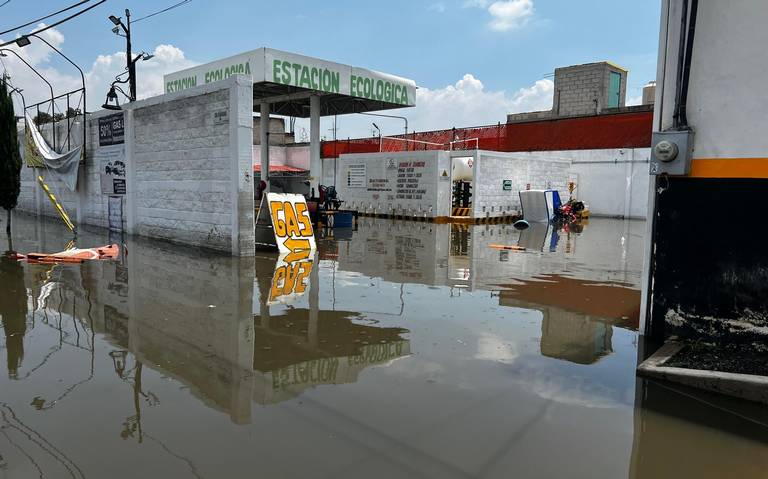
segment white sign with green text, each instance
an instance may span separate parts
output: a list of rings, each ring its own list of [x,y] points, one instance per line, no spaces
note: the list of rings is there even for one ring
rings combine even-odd
[[[254,83],[267,82],[285,85],[328,93],[333,93],[405,106],[415,106],[416,86],[412,80],[374,71],[267,48],[261,48],[256,50],[170,74],[164,76],[165,92],[170,93],[221,80],[235,74],[250,75]]]

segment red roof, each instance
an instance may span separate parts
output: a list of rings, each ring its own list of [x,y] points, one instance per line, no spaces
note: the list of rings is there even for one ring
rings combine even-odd
[[[603,115],[555,120],[507,124],[505,151],[540,151],[650,147],[652,130],[653,111]]]
[[[454,149],[472,149],[476,148],[494,151],[516,152],[525,151],[545,151],[651,147],[653,111],[649,110],[560,119],[501,124],[483,127],[461,128],[407,134],[407,139],[416,141],[407,142],[385,138],[365,138],[322,142],[322,158],[333,158],[346,153],[362,153],[384,151],[402,151],[406,145],[410,149],[449,149],[449,142],[454,141]]]
[[[288,172],[297,173],[307,172],[307,170],[299,168],[286,165],[276,165],[270,164],[269,169],[270,173],[284,172]],[[261,172],[261,163],[257,163],[253,165],[253,172]]]

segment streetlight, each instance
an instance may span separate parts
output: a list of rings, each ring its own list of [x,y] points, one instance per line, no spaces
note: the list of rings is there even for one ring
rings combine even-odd
[[[372,123],[373,127],[378,131],[379,143],[380,153],[382,149],[382,136],[380,128],[375,124],[377,123]]]
[[[108,18],[115,26],[111,31],[119,36],[124,36],[126,39],[126,64],[129,77],[128,79],[129,87],[128,97],[129,101],[135,101],[137,96],[136,90],[136,63],[140,60],[145,61],[151,59],[153,55],[143,52],[135,58],[133,58],[131,47],[131,24],[130,9],[125,9],[126,23],[122,22],[121,18],[111,14]],[[124,34],[120,34],[121,28]],[[110,97],[108,93],[108,102]],[[111,88],[110,92],[114,93]]]
[[[377,113],[372,113],[363,112],[359,113],[359,114],[371,116],[375,116],[387,118],[400,119],[404,121],[405,125],[405,136],[407,136],[408,132],[408,120],[406,117],[394,115],[383,114]]]

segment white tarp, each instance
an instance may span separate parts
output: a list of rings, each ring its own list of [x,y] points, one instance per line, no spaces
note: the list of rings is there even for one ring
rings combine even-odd
[[[76,189],[79,165],[81,158],[82,146],[78,146],[65,153],[57,153],[50,147],[27,112],[26,116],[28,136],[27,141],[27,153],[35,157],[34,160],[40,161],[49,172],[55,177],[64,183],[70,191],[74,192]],[[31,159],[27,157],[28,164]]]

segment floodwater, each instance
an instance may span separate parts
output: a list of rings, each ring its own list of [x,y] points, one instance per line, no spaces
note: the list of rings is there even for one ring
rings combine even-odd
[[[229,258],[162,243],[114,237],[105,232],[85,232],[77,239],[80,248],[118,241],[127,244],[119,260],[78,265],[32,265],[3,259],[0,275],[0,478],[164,478],[317,477],[552,478],[767,477],[768,469],[767,415],[758,408],[661,384],[637,380],[638,323],[644,222],[593,219],[581,233],[534,228],[521,233],[503,224],[460,228],[441,225],[362,219],[357,230],[324,235],[315,256],[287,264],[268,252],[249,259]],[[13,248],[20,252],[62,250],[69,237],[57,223],[16,214]],[[492,245],[523,245],[525,252],[498,249]],[[0,234],[0,249],[9,248]]]

